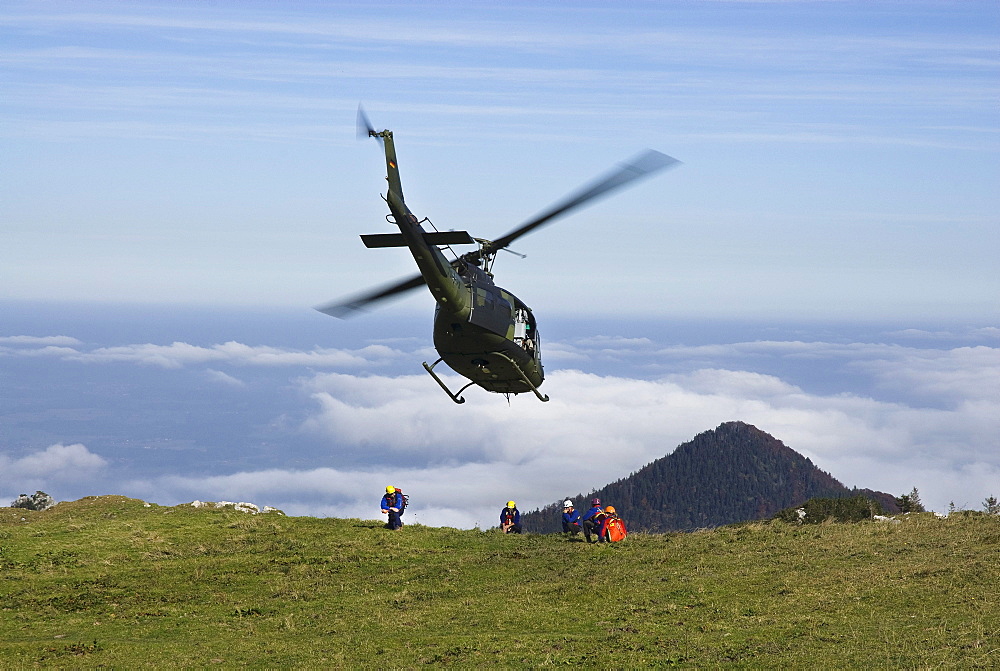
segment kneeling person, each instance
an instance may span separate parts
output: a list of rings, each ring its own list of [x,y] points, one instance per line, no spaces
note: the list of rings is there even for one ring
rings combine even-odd
[[[580,517],[580,513],[576,511],[571,500],[566,500],[563,505],[562,522],[562,528],[564,533],[568,533],[574,535],[581,532]]]
[[[506,507],[500,512],[500,527],[504,533],[513,533],[522,534],[522,529],[520,522],[520,513],[514,501],[508,501]]]
[[[615,507],[608,505],[604,511],[604,517],[601,524],[600,533],[601,540],[608,542],[617,542],[624,539],[628,533],[624,522],[617,514]]]
[[[604,512],[599,498],[592,499],[592,507],[581,517],[581,523],[587,542],[591,544],[591,536],[594,535],[597,542],[603,542],[601,535],[601,527],[604,516]]]
[[[386,493],[383,497],[380,504],[381,512],[388,515],[387,527],[391,530],[398,530],[402,528],[402,523],[400,517],[403,506],[403,496],[401,492],[398,492],[394,486],[390,485],[386,487]]]

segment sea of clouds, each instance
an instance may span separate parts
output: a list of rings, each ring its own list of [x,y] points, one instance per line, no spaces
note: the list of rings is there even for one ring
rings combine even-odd
[[[527,394],[509,399],[470,387],[464,405],[453,404],[418,366],[436,357],[425,334],[356,337],[344,347],[285,345],[250,338],[217,342],[169,340],[109,344],[69,333],[0,333],[0,367],[8,381],[0,442],[0,504],[38,489],[62,501],[93,494],[121,494],[167,505],[196,500],[239,500],[277,507],[292,515],[379,518],[377,504],[386,484],[398,485],[411,496],[410,522],[460,527],[491,526],[507,499],[527,510],[619,480],[699,433],[736,419],[769,432],[845,484],[901,494],[916,486],[929,509],[980,508],[985,497],[1000,494],[1000,328],[861,330],[784,329],[779,333],[730,330],[715,343],[708,328],[695,344],[673,343],[667,329],[647,328],[642,336],[589,332],[567,324],[544,344],[547,404]],[[456,389],[462,381],[454,375],[447,380]]]

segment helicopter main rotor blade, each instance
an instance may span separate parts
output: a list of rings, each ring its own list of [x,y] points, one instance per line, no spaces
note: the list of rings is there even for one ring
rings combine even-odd
[[[587,185],[535,218],[514,229],[505,235],[493,241],[488,247],[487,253],[494,252],[504,248],[520,237],[547,223],[589,202],[609,194],[640,179],[672,166],[679,164],[679,160],[657,151],[649,149],[621,165],[605,176]]]
[[[417,275],[345,300],[338,301],[314,308],[319,312],[342,319],[353,316],[363,311],[372,304],[425,285],[425,281],[422,275]]]

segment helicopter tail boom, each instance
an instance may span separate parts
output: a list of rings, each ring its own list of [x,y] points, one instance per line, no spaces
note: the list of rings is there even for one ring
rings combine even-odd
[[[432,295],[439,305],[463,319],[467,318],[471,307],[466,287],[456,270],[435,245],[427,242],[426,236],[431,234],[423,230],[418,219],[409,209],[396,192],[390,189],[385,198],[394,220],[400,231],[399,235],[409,249],[426,284]]]

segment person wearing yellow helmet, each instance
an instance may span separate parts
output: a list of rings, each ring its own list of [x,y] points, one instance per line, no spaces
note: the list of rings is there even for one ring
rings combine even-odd
[[[392,485],[386,485],[386,492],[381,501],[380,505],[382,514],[388,514],[387,528],[391,530],[400,530],[403,524],[400,518],[402,511],[405,506],[405,498],[401,491]]]
[[[511,533],[522,534],[522,529],[520,522],[520,513],[516,506],[516,502],[512,500],[507,502],[506,507],[500,512],[500,527],[504,533]]]

